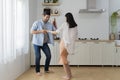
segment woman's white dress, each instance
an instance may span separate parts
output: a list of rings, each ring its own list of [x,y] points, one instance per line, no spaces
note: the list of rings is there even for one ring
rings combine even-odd
[[[67,50],[69,54],[74,54],[75,48],[75,41],[77,37],[77,27],[71,28],[69,28],[69,24],[66,22],[64,23],[63,23],[61,27],[56,30],[57,33],[62,33],[61,38],[62,39],[63,39],[65,46],[65,47]]]

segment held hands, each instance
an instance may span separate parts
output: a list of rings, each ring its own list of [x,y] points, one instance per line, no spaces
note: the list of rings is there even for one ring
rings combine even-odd
[[[34,30],[30,33],[35,34],[46,33],[47,33],[47,30],[42,30],[34,31]]]
[[[46,31],[52,34],[57,34],[57,32],[56,31],[52,31],[48,30]]]
[[[52,31],[48,30],[47,31],[47,32],[52,33]]]
[[[57,34],[57,32],[56,31],[46,30],[40,30],[39,33],[46,33]]]
[[[52,33],[53,35],[53,31],[47,30],[40,30],[39,33]]]

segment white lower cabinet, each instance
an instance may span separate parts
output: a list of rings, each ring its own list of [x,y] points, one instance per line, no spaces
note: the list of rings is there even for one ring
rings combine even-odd
[[[120,65],[120,47],[116,47],[115,58],[115,65],[118,66]]]
[[[91,42],[90,44],[89,42],[89,46],[90,58],[90,62],[91,64],[89,65],[101,65],[102,63],[102,44],[98,42]]]
[[[115,43],[113,42],[86,42],[84,43],[80,42],[76,42],[76,44],[75,51],[76,51],[75,55],[71,55],[69,56],[70,64],[73,65],[115,65],[115,55],[117,58],[116,62],[117,60],[116,64],[119,64],[120,62],[120,58],[119,60],[118,56],[120,56],[120,53],[118,48],[117,51],[118,51],[116,54],[116,50]]]
[[[31,52],[30,59],[31,65],[35,65],[35,57],[33,45],[31,43],[30,50],[30,54]]]
[[[115,63],[115,49],[116,51],[115,43],[113,42],[107,43],[107,42],[103,44],[102,51],[102,65],[114,65]]]
[[[51,59],[50,65],[59,65],[59,58],[60,54],[59,47],[59,41],[56,41],[54,45],[51,45],[49,46],[51,50],[51,56],[52,54]]]
[[[68,58],[69,62],[70,60],[70,65],[117,65],[115,66],[120,65],[120,47],[116,47],[115,44],[115,42],[92,42],[94,41],[90,42],[81,42],[77,41],[76,43],[75,50],[75,54],[73,55],[69,55]],[[59,65],[58,62],[59,64],[59,59],[60,55],[59,50],[59,41],[55,41],[55,42],[54,46],[50,45],[49,45],[50,47],[52,56],[50,65]],[[35,60],[33,46],[31,46],[31,65],[35,65]],[[42,54],[41,61],[41,65],[44,65],[45,63],[45,58],[46,58],[43,52],[40,54]]]
[[[75,54],[73,55],[69,55],[69,58],[68,58],[70,62],[70,65],[90,65],[90,58],[89,49],[89,45],[86,43],[84,43],[76,42],[75,50]]]

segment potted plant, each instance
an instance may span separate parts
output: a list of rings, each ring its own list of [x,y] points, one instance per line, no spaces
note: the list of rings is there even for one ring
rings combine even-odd
[[[53,3],[57,3],[59,1],[57,0],[53,0]]]
[[[115,40],[115,36],[117,25],[117,18],[118,14],[117,11],[115,12],[113,12],[111,16],[111,31],[110,38],[111,40]]]

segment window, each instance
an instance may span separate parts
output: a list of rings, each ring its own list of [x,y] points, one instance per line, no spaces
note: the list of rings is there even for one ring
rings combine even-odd
[[[28,0],[0,0],[0,63],[6,63],[15,59],[16,59],[16,56],[19,55],[23,54],[28,53],[29,43],[29,27],[28,18],[29,20],[28,15],[29,17],[28,12]]]

